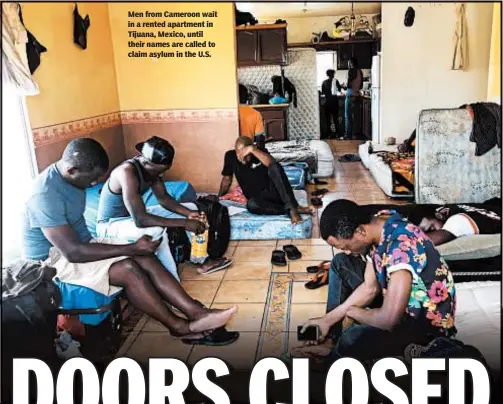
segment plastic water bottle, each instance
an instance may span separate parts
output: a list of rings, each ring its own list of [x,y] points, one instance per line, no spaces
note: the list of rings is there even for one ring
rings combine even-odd
[[[195,264],[203,264],[206,260],[208,256],[207,252],[208,242],[208,229],[203,233],[198,235],[194,233],[192,237],[191,254],[190,261]]]

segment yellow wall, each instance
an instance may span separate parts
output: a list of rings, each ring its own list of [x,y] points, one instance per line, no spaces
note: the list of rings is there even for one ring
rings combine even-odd
[[[399,3],[382,3],[382,35],[381,124],[381,141],[387,137],[395,137],[399,142],[408,137],[416,127],[419,112],[424,109],[435,108],[456,108],[463,104],[486,100],[487,94],[493,3],[471,2],[466,4],[469,63],[468,71],[451,71],[454,44],[453,40],[456,18],[454,3],[414,3],[415,15],[414,25],[408,29],[403,22],[405,12],[409,4]]]
[[[83,50],[73,43],[73,15],[74,3],[22,3],[23,15],[26,26],[49,51],[42,54],[42,63],[33,75],[40,88],[40,95],[27,98],[27,102],[31,127],[36,128],[81,119],[118,111],[119,106],[108,10],[107,3],[88,3],[82,2],[78,4],[80,14],[84,17],[89,14],[91,23],[88,32],[88,48]]]
[[[153,109],[185,109],[230,108],[237,107],[234,14],[232,3],[108,3],[109,10],[120,103],[120,110]],[[217,11],[219,17],[212,19],[215,28],[203,28],[206,36],[202,40],[215,42],[217,47],[211,48],[212,58],[165,58],[161,59],[141,58],[129,58],[128,54],[131,50],[128,46],[128,11],[144,12],[147,10],[153,12],[192,12]],[[163,50],[159,48],[144,48],[146,52]],[[133,21],[153,21],[153,19],[137,18]],[[193,28],[182,29],[184,32],[198,30]],[[166,21],[183,21],[183,19],[166,19]]]
[[[501,102],[501,24],[501,3],[494,3],[491,43],[489,68],[488,91],[488,101]]]

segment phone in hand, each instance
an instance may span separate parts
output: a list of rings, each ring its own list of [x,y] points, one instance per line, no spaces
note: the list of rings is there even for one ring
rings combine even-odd
[[[301,331],[303,327],[302,325],[301,325],[297,327],[297,337],[298,341],[319,341],[320,331],[318,326],[308,326],[304,332],[302,333]]]

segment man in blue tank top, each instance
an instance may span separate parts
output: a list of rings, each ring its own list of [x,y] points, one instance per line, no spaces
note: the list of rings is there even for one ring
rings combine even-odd
[[[204,232],[206,227],[204,216],[199,213],[195,204],[190,203],[180,204],[171,197],[167,191],[162,178],[162,174],[171,168],[175,153],[173,146],[167,140],[157,137],[153,137],[135,146],[141,155],[128,160],[113,170],[101,193],[98,211],[98,221],[97,232],[99,236],[129,242],[133,242],[145,234],[155,238],[163,238],[156,255],[168,271],[179,281],[176,263],[172,257],[167,236],[163,236],[165,228],[181,227],[185,228],[187,232],[199,234]],[[159,205],[147,208],[142,198],[143,194],[151,189],[158,201]]]
[[[98,241],[93,240],[86,226],[84,217],[86,194],[85,189],[93,184],[107,171],[109,164],[107,153],[97,141],[87,138],[72,140],[66,148],[61,159],[49,167],[36,178],[33,192],[26,205],[24,236],[24,254],[27,259],[45,260],[45,265],[54,267],[61,282],[86,287],[109,297],[123,288],[129,301],[140,310],[159,321],[169,329],[172,335],[182,336],[194,343],[194,338],[201,343],[209,344],[217,338],[206,332],[223,327],[236,312],[236,306],[226,310],[212,310],[205,308],[187,294],[173,276],[167,272],[153,253],[158,249],[160,241],[154,241],[147,234],[133,243],[119,244],[106,239]],[[237,337],[236,333],[224,333],[220,344],[233,342]],[[186,314],[187,320],[175,314],[166,303]]]

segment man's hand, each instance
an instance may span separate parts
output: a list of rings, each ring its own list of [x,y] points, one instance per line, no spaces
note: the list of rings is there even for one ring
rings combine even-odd
[[[246,146],[236,151],[236,153],[237,157],[240,162],[244,162],[244,159],[250,154],[254,152],[255,148],[255,146],[249,145],[251,146]]]
[[[187,218],[193,220],[201,220],[203,219],[203,215],[199,212],[197,211],[193,211],[187,215]]]
[[[135,255],[147,255],[154,254],[159,246],[162,240],[162,238],[156,241],[152,241],[152,236],[144,235],[138,239],[134,244],[134,249]]]
[[[188,219],[187,221],[186,219],[185,229],[190,232],[196,233],[197,234],[201,234],[205,232],[206,228],[206,223],[202,221],[198,220],[196,220]]]
[[[314,318],[309,320],[305,323],[304,323],[300,332],[304,333],[308,327],[313,326],[317,326],[319,329],[319,341],[323,341],[326,337],[327,336],[331,326],[325,318],[326,317],[321,317],[317,318]]]

